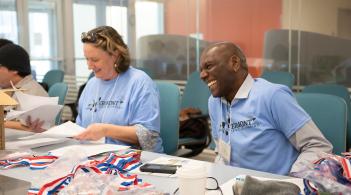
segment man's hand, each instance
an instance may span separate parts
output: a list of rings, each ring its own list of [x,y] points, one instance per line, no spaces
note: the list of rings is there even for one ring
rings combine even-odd
[[[44,121],[40,121],[40,120],[38,117],[36,120],[32,121],[31,116],[28,116],[26,120],[26,126],[33,132],[39,133],[44,131],[46,130],[42,128],[42,126],[44,123]]]

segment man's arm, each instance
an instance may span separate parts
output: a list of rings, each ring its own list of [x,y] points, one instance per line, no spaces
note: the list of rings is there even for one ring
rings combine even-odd
[[[311,162],[319,159],[318,154],[322,152],[328,153],[332,153],[333,146],[323,135],[319,129],[314,122],[311,120],[304,125],[304,126],[291,136],[289,140],[292,144],[300,153],[300,154],[290,170],[290,173],[299,171],[306,162]]]

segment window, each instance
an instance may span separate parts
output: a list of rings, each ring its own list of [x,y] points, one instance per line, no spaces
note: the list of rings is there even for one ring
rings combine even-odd
[[[0,38],[5,38],[11,40],[15,43],[18,43],[18,30],[17,25],[16,6],[16,1],[14,0],[9,0],[5,1],[0,1]]]

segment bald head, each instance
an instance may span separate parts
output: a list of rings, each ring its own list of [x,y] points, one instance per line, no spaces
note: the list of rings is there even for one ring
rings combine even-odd
[[[231,42],[219,42],[211,45],[204,50],[202,55],[204,55],[209,52],[213,50],[217,50],[217,52],[221,53],[222,57],[226,59],[228,59],[232,56],[234,55],[238,57],[240,61],[241,66],[244,70],[248,71],[248,67],[245,56],[241,49],[235,44]]]

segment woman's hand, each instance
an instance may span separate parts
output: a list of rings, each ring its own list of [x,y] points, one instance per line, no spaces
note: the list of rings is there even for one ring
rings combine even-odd
[[[80,140],[89,140],[96,141],[106,136],[106,132],[107,128],[106,129],[105,124],[97,123],[95,123],[88,126],[85,131],[74,137],[75,139]]]
[[[31,116],[28,116],[26,120],[26,125],[29,130],[33,132],[39,133],[44,131],[46,130],[42,128],[42,126],[44,123],[44,121],[41,121],[38,117],[36,120],[32,121]]]

